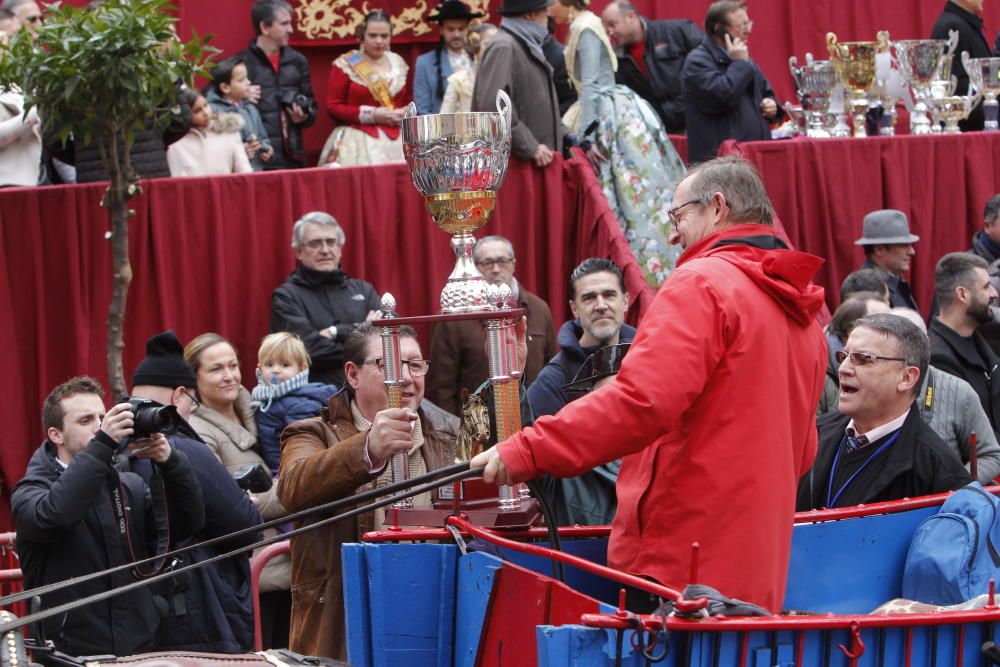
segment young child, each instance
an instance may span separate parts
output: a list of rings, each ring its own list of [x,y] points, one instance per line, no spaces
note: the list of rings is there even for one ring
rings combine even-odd
[[[244,122],[238,114],[224,113],[214,115],[205,97],[195,91],[184,89],[179,96],[180,103],[191,106],[192,127],[185,136],[168,147],[167,160],[171,176],[177,177],[240,173],[250,173],[252,169],[241,141],[239,131]]]
[[[254,172],[263,170],[264,163],[270,160],[273,150],[259,112],[255,104],[248,100],[252,83],[248,76],[248,71],[243,59],[237,56],[226,59],[211,70],[212,82],[205,92],[209,103],[215,112],[239,113],[245,122],[240,135]]]
[[[258,354],[257,378],[258,382],[252,393],[254,399],[260,403],[257,418],[258,433],[263,457],[270,468],[277,476],[280,457],[280,437],[284,428],[295,421],[317,416],[327,404],[329,398],[338,391],[337,386],[308,382],[310,359],[305,347],[297,335],[285,331],[266,336],[261,343]]]

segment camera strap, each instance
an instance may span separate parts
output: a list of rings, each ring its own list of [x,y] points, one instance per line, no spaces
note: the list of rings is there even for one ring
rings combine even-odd
[[[139,567],[132,568],[133,577],[138,578],[151,577],[165,570],[166,559],[162,556],[170,550],[170,535],[169,520],[164,479],[154,464],[153,473],[148,484],[151,492],[153,521],[156,533],[156,542],[154,555],[158,558],[150,565],[151,570],[145,571]],[[123,554],[128,562],[134,562],[140,560],[132,543],[131,523],[126,509],[127,493],[119,475],[115,469],[108,476],[109,493],[113,512],[115,516],[117,531]]]

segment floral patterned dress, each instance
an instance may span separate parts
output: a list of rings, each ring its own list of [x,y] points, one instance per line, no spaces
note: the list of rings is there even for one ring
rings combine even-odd
[[[566,114],[563,122],[575,132],[583,132],[596,122],[596,129],[591,138],[609,161],[600,163],[598,175],[607,198],[650,285],[655,289],[659,287],[673,268],[681,249],[669,244],[670,223],[667,212],[671,208],[675,188],[686,172],[683,162],[670,142],[660,119],[648,103],[630,89],[613,81],[617,60],[600,20],[592,12],[583,12],[573,20],[566,50],[567,68],[581,98]]]

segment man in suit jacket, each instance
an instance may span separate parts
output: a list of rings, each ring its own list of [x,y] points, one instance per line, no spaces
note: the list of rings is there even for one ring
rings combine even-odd
[[[496,111],[496,95],[498,90],[504,90],[512,100],[511,151],[515,157],[525,160],[532,160],[537,167],[544,167],[552,163],[555,154],[561,152],[564,131],[559,114],[558,99],[554,84],[552,68],[544,56],[542,45],[547,35],[547,8],[552,0],[504,0],[500,13],[503,17],[499,30],[482,53],[473,95],[472,111]]]
[[[413,85],[413,99],[419,115],[439,113],[449,77],[454,72],[472,67],[472,61],[465,49],[470,20],[483,17],[482,12],[472,12],[469,6],[460,0],[444,0],[427,19],[439,23],[441,33],[441,37],[434,50],[417,57]]]
[[[800,481],[796,509],[802,511],[811,509],[844,507],[864,503],[879,502],[943,492],[963,486],[968,480],[968,474],[958,457],[922,419],[914,404],[928,367],[929,348],[927,338],[917,326],[905,318],[888,313],[878,313],[860,319],[849,337],[844,350],[838,353],[840,385],[839,408],[818,419],[819,447],[813,466]]]

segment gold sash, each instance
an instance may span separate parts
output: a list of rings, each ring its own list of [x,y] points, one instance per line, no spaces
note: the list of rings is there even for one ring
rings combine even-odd
[[[364,81],[369,90],[382,107],[392,109],[394,108],[394,102],[388,84],[378,71],[358,53],[354,57],[348,58],[347,62],[358,76]]]

